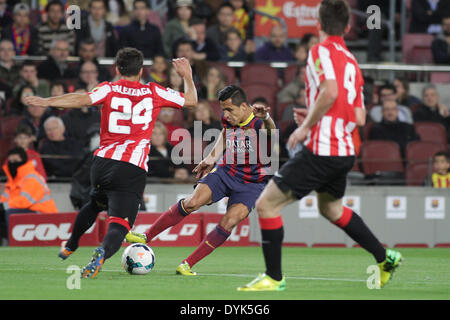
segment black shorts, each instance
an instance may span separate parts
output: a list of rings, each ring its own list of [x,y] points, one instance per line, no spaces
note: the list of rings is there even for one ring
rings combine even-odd
[[[131,227],[134,224],[145,187],[146,181],[146,171],[132,164],[120,161],[94,156],[91,168],[91,200],[95,201],[99,207],[108,211],[108,215],[114,217],[127,218]]]
[[[274,176],[273,180],[283,192],[292,191],[294,196],[300,199],[307,195],[313,190],[319,193],[326,192],[330,194],[337,199],[343,198],[345,192],[348,172],[353,168],[355,157],[353,156],[342,157],[334,156],[319,156],[315,155],[305,147],[294,156],[295,157],[287,161]]]

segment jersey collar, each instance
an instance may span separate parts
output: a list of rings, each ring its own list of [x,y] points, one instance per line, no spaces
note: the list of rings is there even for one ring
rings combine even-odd
[[[339,44],[343,46],[345,46],[345,41],[343,37],[342,36],[338,36],[332,35],[334,36],[328,36],[325,41],[330,42],[338,43]]]
[[[254,117],[253,111],[248,118],[243,122],[239,124],[239,127],[242,127],[246,125],[252,121],[255,116]]]

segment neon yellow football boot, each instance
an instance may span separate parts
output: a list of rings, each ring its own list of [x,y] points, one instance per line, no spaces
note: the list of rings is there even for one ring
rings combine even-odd
[[[264,273],[259,275],[255,279],[246,285],[241,287],[236,288],[239,291],[284,291],[286,287],[286,281],[284,277],[279,281],[277,281],[273,279],[269,276]]]
[[[193,276],[197,275],[197,273],[192,271],[190,265],[185,261],[184,260],[176,269],[176,274],[182,275],[185,276]]]
[[[387,249],[386,252],[386,260],[378,265],[380,269],[380,288],[383,288],[389,281],[392,277],[394,273],[399,266],[403,260],[403,258],[400,252],[391,249]]]
[[[142,233],[138,233],[133,231],[129,231],[131,232],[128,232],[125,238],[128,243],[141,243],[145,244],[147,243],[147,239],[146,235]]]

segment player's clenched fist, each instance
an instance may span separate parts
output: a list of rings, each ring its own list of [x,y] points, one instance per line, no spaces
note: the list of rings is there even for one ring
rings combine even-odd
[[[192,77],[192,69],[188,59],[184,58],[176,58],[178,59],[173,59],[172,62],[173,66],[178,74],[183,78],[190,77]]]
[[[252,106],[254,115],[257,117],[264,119],[265,119],[270,109],[271,108],[262,104],[253,104]]]

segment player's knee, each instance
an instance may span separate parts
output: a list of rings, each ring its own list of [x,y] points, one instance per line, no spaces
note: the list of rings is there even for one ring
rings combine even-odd
[[[203,205],[200,200],[199,197],[195,196],[191,196],[182,200],[182,204],[185,211],[190,213],[197,210]]]
[[[261,197],[259,198],[258,198],[255,204],[255,207],[257,211],[259,216],[262,217],[268,216],[270,214],[270,210],[269,210],[267,201],[262,197]]]

